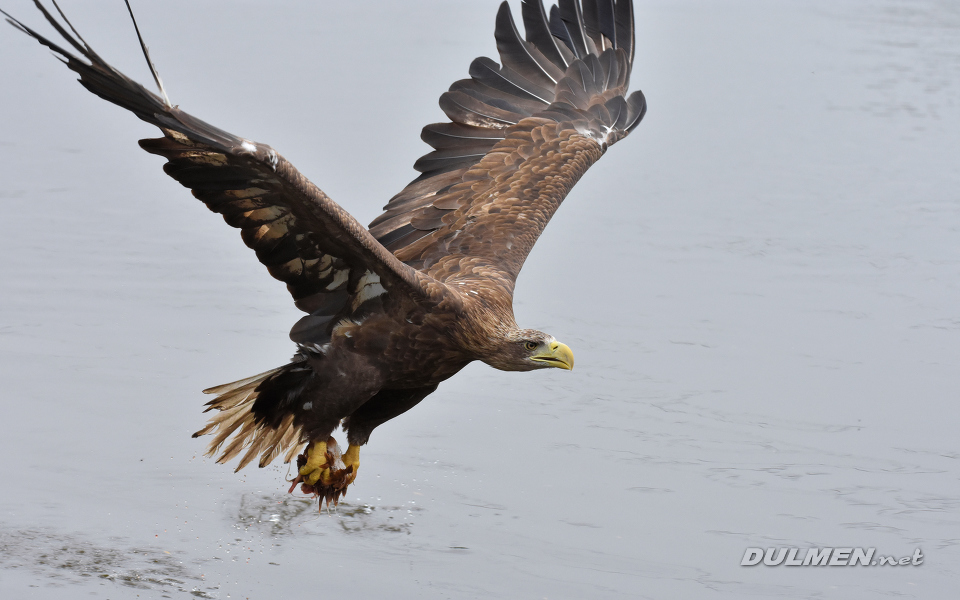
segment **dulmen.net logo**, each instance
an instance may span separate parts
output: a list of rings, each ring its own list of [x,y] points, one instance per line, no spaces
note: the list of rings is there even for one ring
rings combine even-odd
[[[923,555],[920,548],[916,549],[912,556],[895,557],[891,556],[876,556],[876,548],[811,548],[782,547],[778,548],[747,548],[741,562],[741,566],[752,566],[762,564],[768,566],[902,566],[910,565],[917,566],[923,563]]]

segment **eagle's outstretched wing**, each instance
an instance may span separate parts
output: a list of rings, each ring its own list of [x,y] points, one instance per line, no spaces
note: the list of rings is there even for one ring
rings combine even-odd
[[[423,174],[388,202],[384,213],[371,223],[371,233],[404,262],[440,280],[476,276],[497,279],[511,290],[525,258],[562,200],[587,169],[606,151],[607,147],[626,136],[641,121],[647,107],[640,91],[625,98],[634,54],[633,8],[631,0],[582,0],[560,0],[547,17],[541,0],[523,0],[522,13],[527,40],[520,37],[507,3],[503,2],[497,17],[495,33],[502,66],[487,58],[477,58],[470,67],[471,79],[458,81],[440,98],[440,106],[452,122],[426,126],[421,138],[436,149],[418,160],[415,166]]]
[[[55,52],[71,70],[79,74],[79,82],[93,93],[134,113],[137,117],[162,129],[163,138],[142,140],[140,144],[146,151],[168,158],[164,171],[189,189],[213,211],[221,214],[229,225],[241,229],[242,238],[274,277],[286,284],[298,307],[306,312],[330,316],[353,313],[363,304],[387,292],[428,300],[444,297],[444,286],[396,259],[356,220],[307,179],[271,147],[240,138],[192,117],[122,74],[99,57],[71,27],[72,36],[38,0],[34,1],[49,22],[86,62],[5,13],[9,22]]]

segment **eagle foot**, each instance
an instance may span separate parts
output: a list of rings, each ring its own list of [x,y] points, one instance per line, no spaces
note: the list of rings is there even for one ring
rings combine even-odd
[[[346,453],[342,453],[336,440],[331,435],[326,442],[311,442],[302,454],[297,457],[298,476],[293,480],[288,493],[292,493],[299,483],[302,493],[319,498],[321,509],[325,502],[328,508],[332,501],[334,507],[345,494],[348,487],[355,479],[359,465],[359,446],[350,445]]]

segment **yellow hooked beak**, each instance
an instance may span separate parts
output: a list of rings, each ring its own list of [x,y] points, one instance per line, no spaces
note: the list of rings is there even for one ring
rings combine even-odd
[[[560,368],[567,370],[572,370],[574,365],[574,356],[570,348],[562,343],[554,341],[549,344],[544,350],[530,357],[532,360],[547,364],[548,366]]]

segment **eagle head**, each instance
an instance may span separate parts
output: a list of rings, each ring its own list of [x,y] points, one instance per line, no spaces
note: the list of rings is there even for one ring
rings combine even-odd
[[[500,339],[495,351],[481,359],[486,363],[495,368],[506,371],[528,371],[550,367],[573,370],[574,357],[570,347],[557,341],[553,336],[539,331],[527,329],[513,329],[507,331]]]

